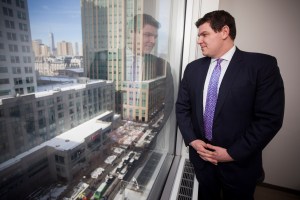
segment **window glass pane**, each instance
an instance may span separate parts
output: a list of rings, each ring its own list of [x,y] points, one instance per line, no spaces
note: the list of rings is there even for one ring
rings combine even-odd
[[[174,113],[174,99],[178,86],[182,45],[173,39],[183,37],[183,25],[177,22],[184,20],[184,6],[177,6],[181,0],[63,0],[48,0],[44,1],[28,0],[3,1],[0,6],[5,16],[0,21],[3,25],[0,39],[1,61],[0,76],[0,170],[1,186],[0,199],[45,199],[49,197],[60,199],[79,199],[84,197],[98,199],[105,197],[109,199],[147,199],[155,183],[165,181],[158,175],[167,158],[175,154],[175,133],[176,125]]]

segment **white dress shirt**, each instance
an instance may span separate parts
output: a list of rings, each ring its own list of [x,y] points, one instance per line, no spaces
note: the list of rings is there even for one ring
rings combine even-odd
[[[143,58],[142,56],[138,56],[134,54],[131,50],[132,49],[126,48],[126,55],[125,78],[126,81],[137,81],[139,80]]]
[[[233,46],[231,49],[222,56],[220,58],[224,60],[221,62],[221,73],[219,78],[218,87],[218,92],[223,78],[230,62],[234,53],[236,49],[236,46]],[[211,61],[206,78],[203,93],[203,114],[205,111],[205,107],[206,103],[207,93],[209,82],[212,75],[213,70],[216,65],[216,60],[219,58],[214,58],[216,59],[211,59]]]

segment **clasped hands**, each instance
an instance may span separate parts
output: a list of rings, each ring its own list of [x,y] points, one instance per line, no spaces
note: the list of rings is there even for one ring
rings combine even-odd
[[[205,141],[199,140],[195,140],[190,143],[190,144],[197,152],[202,159],[216,165],[220,162],[228,162],[233,161],[233,158],[228,154],[227,149],[226,149],[222,147],[212,145],[204,142]]]

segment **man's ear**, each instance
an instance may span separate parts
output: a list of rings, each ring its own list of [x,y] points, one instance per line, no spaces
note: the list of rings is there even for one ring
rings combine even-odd
[[[225,39],[229,37],[230,32],[230,28],[226,25],[222,28],[221,32],[222,34],[222,38]]]

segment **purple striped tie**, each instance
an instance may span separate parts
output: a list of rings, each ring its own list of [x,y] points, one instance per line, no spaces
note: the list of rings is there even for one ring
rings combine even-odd
[[[204,116],[204,124],[205,136],[210,142],[212,139],[212,130],[214,114],[217,100],[218,94],[218,85],[219,79],[221,72],[221,65],[220,65],[223,60],[224,59],[216,59],[217,63],[212,73],[209,83],[207,94],[205,109]]]

